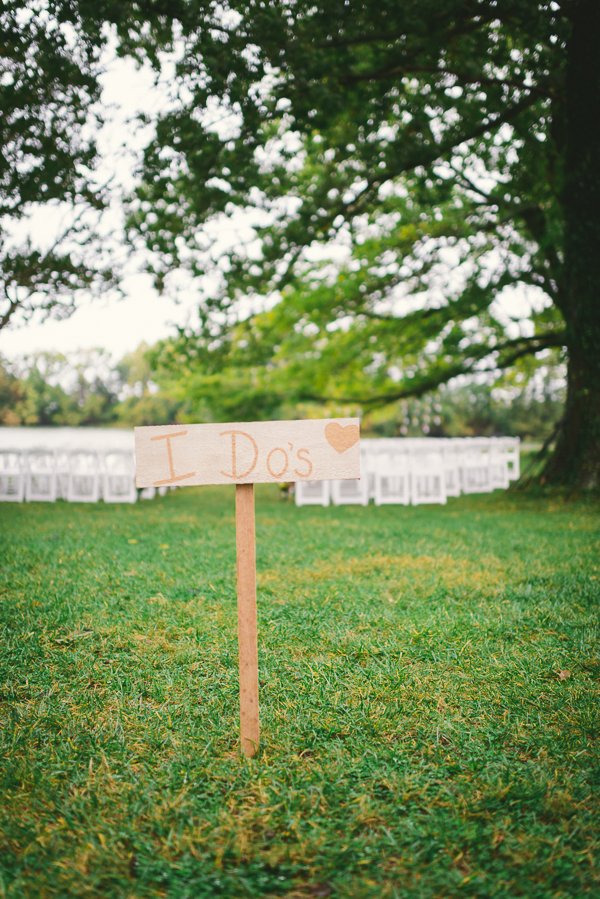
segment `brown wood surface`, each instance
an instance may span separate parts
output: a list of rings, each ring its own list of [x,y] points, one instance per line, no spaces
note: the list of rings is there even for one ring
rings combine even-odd
[[[246,756],[251,757],[258,751],[260,735],[259,723],[258,679],[256,576],[255,563],[255,531],[254,488],[253,484],[237,484],[236,489],[236,533],[237,555],[238,628],[239,650],[240,720],[241,749]]]
[[[319,419],[288,421],[148,426],[135,428],[136,470],[136,483],[138,487],[170,485],[182,486],[241,483],[272,483],[360,478],[360,424],[357,418],[344,419]]]

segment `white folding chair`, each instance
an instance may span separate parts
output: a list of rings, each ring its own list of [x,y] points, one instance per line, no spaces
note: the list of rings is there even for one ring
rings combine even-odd
[[[416,505],[428,503],[446,504],[445,473],[442,451],[428,450],[424,448],[415,448],[411,454],[410,460],[411,480],[411,504]]]
[[[365,439],[361,441],[361,470],[362,476],[367,478],[369,499],[375,498],[375,481],[377,468],[377,464],[381,451],[381,445],[385,442],[381,439]]]
[[[461,452],[459,447],[454,440],[450,439],[442,444],[442,449],[446,496],[456,497],[460,495],[461,491],[461,483],[460,466]],[[442,443],[442,439],[438,442]]]
[[[331,480],[331,499],[333,504],[337,506],[340,505],[357,504],[367,506],[369,502],[369,485],[367,476],[357,479]]]
[[[490,452],[490,480],[492,489],[507,489],[509,485],[509,474],[507,457],[502,447],[492,445]]]
[[[23,502],[25,490],[25,471],[20,452],[16,450],[4,449],[0,451],[0,501],[4,501]]]
[[[516,437],[508,437],[506,438],[500,438],[499,443],[502,447],[506,458],[509,480],[512,481],[518,480],[520,476],[520,438]]]
[[[26,455],[26,476],[25,497],[26,501],[38,501],[55,502],[57,497],[56,453],[52,450],[46,449],[30,450]]]
[[[105,502],[114,503],[122,502],[133,503],[137,502],[137,490],[135,486],[135,468],[132,453],[116,450],[104,452],[102,459],[103,498]]]
[[[80,450],[74,450],[69,455],[69,469],[67,491],[67,498],[69,502],[85,502],[94,503],[99,501],[101,485],[98,458],[95,452]]]
[[[70,467],[70,455],[68,451],[64,449],[58,449],[56,456],[56,471],[57,493],[57,498],[68,500],[69,473]]]
[[[374,475],[375,481],[375,492],[374,501],[377,506],[384,504],[409,504],[411,496],[410,491],[410,467],[409,456],[408,452],[391,451],[377,455],[377,467]]]
[[[461,485],[463,493],[470,494],[491,492],[493,490],[490,467],[490,453],[488,447],[474,442],[469,442],[462,454],[461,467]]]
[[[296,506],[311,505],[320,505],[325,507],[329,505],[330,501],[330,482],[326,480],[324,481],[297,481],[295,484],[295,502]]]

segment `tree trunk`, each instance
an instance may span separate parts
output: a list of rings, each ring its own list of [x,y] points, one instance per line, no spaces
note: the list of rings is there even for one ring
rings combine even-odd
[[[566,137],[563,203],[565,228],[565,251],[566,295],[561,309],[566,323],[568,359],[568,380],[565,413],[559,432],[555,452],[546,465],[543,479],[547,482],[585,488],[600,486],[600,137],[600,3],[596,0],[581,0],[570,5],[572,32],[567,48],[566,115]]]

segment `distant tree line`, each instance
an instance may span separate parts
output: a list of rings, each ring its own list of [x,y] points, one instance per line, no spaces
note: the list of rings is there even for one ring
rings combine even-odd
[[[0,359],[0,426],[130,426],[170,422],[176,420],[177,404],[151,380],[149,366],[145,356],[147,348],[143,343],[135,352],[127,355],[116,364],[111,363],[109,356],[100,349],[67,355],[52,353],[40,353],[24,357],[15,363]]]
[[[101,349],[67,355],[44,353],[27,356],[15,362],[0,359],[0,426],[109,426],[116,427],[196,421],[226,420],[229,414],[223,404],[212,402],[210,395],[198,396],[185,390],[185,384],[171,380],[164,373],[152,374],[152,350],[144,344],[115,364]],[[564,383],[550,367],[543,376],[537,375],[524,384],[506,382],[502,385],[470,383],[447,386],[424,398],[409,398],[363,415],[363,433],[372,436],[473,436],[508,435],[539,443],[551,435],[560,417],[564,401]],[[323,415],[323,406],[291,402],[269,413],[285,418]],[[361,414],[360,408],[330,404],[326,415]]]

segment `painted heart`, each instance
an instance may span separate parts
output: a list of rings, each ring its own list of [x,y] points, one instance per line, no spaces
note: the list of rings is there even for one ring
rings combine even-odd
[[[341,454],[358,442],[360,436],[359,427],[355,425],[350,425],[343,427],[336,422],[330,422],[325,428],[325,438],[335,451]]]

